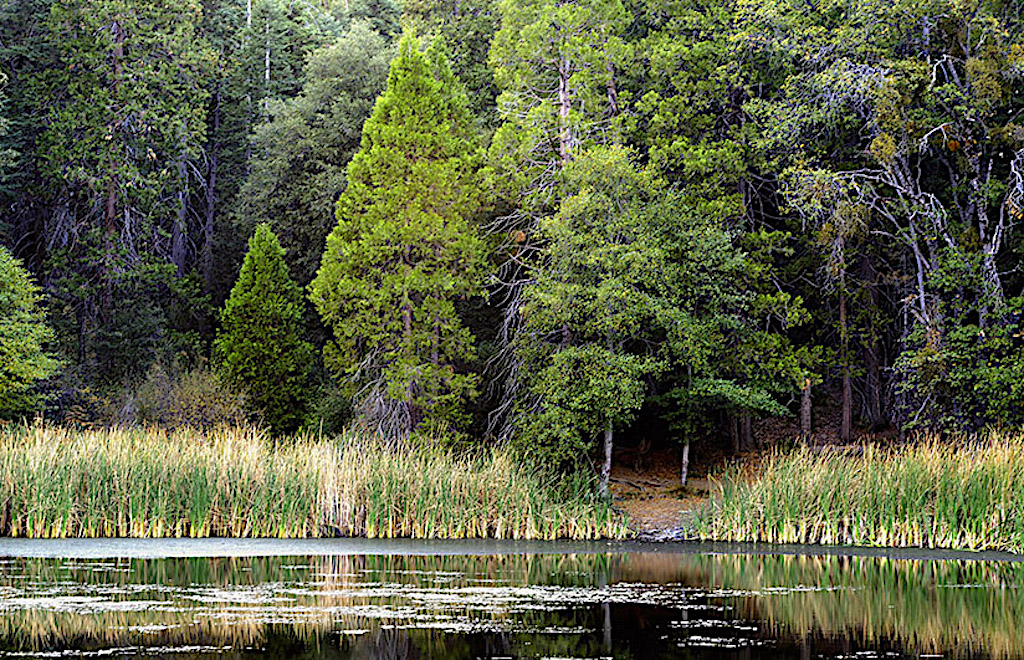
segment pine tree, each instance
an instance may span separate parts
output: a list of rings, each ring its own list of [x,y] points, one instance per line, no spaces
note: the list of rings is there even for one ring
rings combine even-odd
[[[252,405],[260,411],[266,424],[277,434],[295,430],[302,418],[312,346],[301,338],[303,302],[301,289],[290,278],[284,258],[284,251],[275,235],[265,223],[256,228],[238,278],[222,312],[222,325],[215,342],[215,357],[221,374],[232,385],[246,389]]]
[[[39,306],[39,290],[20,263],[4,247],[0,246],[0,418],[29,412],[35,403],[32,390],[38,381],[52,374],[57,368],[57,363],[45,350],[46,344],[52,340],[54,334],[45,323],[43,312]]]
[[[465,94],[459,87],[437,42],[428,54],[420,53],[415,37],[404,36],[390,70],[387,87],[364,126],[361,146],[347,170],[347,187],[336,207],[337,225],[330,234],[320,270],[311,287],[312,300],[334,335],[324,354],[330,368],[356,378],[363,387],[358,401],[360,418],[387,437],[403,437],[423,424],[458,424],[463,401],[473,393],[477,379],[456,369],[459,362],[473,358],[473,338],[456,313],[455,300],[481,294],[484,271],[483,244],[469,217],[479,206],[475,174],[479,160]]]

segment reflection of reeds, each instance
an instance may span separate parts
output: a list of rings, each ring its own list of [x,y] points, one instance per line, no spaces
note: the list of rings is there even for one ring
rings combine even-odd
[[[853,635],[866,644],[895,641],[913,653],[953,653],[960,656],[981,652],[993,658],[1016,658],[1024,654],[1024,566],[1017,564],[962,561],[897,560],[871,557],[799,556],[721,556],[700,558],[705,581],[725,588],[756,591],[761,597],[743,601],[747,617],[761,618],[778,632],[801,635],[810,630],[830,635]]]
[[[0,575],[0,649],[147,647],[194,645],[225,647],[263,646],[277,635],[307,644],[335,643],[342,631],[369,631],[362,635],[341,636],[343,646],[367,650],[359,657],[371,657],[374,644],[416,647],[422,657],[470,656],[443,627],[466,622],[492,633],[501,644],[514,638],[560,658],[584,652],[604,656],[597,631],[602,625],[597,609],[603,584],[620,597],[630,598],[632,586],[661,582],[679,584],[678,600],[657,600],[684,610],[687,602],[711,599],[738,607],[741,619],[765,621],[763,627],[782,635],[854,638],[866,647],[898,645],[911,653],[978,654],[1000,659],[1024,656],[1024,564],[963,561],[897,560],[873,557],[616,554],[608,555],[368,556],[138,560],[70,563],[65,561],[20,559],[4,563]],[[33,600],[61,595],[99,598],[78,610]],[[550,625],[594,631],[554,635],[537,632]],[[144,609],[120,607],[135,602]]]
[[[564,586],[593,584],[595,574],[607,571],[609,557],[600,555],[518,555],[510,556],[329,556],[308,558],[254,558],[143,560],[72,564],[53,560],[21,559],[9,561],[0,574],[0,589],[8,602],[0,598],[0,648],[28,649],[198,645],[239,647],[264,644],[271,633],[278,632],[306,643],[316,643],[331,632],[368,630],[375,639],[383,628],[413,629],[424,628],[425,604],[409,600],[411,594],[439,594],[467,588],[527,587],[548,584]],[[437,604],[438,616],[465,614],[478,621],[502,622],[509,619],[508,602],[500,598],[489,604],[485,595],[456,608],[450,601]],[[516,626],[541,625],[549,615],[542,611],[525,611],[516,614]],[[70,606],[46,600],[55,597],[98,598],[98,602]],[[417,631],[419,643],[432,643],[443,634],[428,627]]]
[[[829,452],[817,454],[804,450],[772,456],[754,481],[737,472],[725,474],[720,495],[696,523],[700,536],[706,539],[792,543],[845,544],[1024,551],[1024,435],[992,434],[983,444],[944,443],[934,439],[891,450],[867,447],[857,456]]]
[[[0,430],[0,534],[45,538],[82,537],[178,537],[182,536],[275,537],[344,536],[446,538],[579,539],[624,536],[623,521],[604,503],[585,494],[565,495],[515,460],[509,452],[494,450],[466,458],[428,444],[400,450],[377,442],[345,437],[333,440],[303,437],[275,443],[253,429],[223,429],[204,434],[189,431],[125,430],[78,432],[37,425]]]

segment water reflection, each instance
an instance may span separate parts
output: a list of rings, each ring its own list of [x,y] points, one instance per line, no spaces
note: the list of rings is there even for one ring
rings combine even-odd
[[[0,656],[25,657],[116,655],[215,656],[229,651],[237,657],[436,658],[515,657],[718,658],[870,658],[941,654],[947,657],[1024,658],[1024,563],[887,559],[878,557],[630,554],[450,556],[349,556],[94,560],[0,559]]]

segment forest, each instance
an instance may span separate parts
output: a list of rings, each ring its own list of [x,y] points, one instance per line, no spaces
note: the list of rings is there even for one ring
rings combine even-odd
[[[510,443],[557,467],[594,455],[607,475],[613,442],[706,440],[740,448],[750,443],[753,419],[789,416],[810,434],[816,410],[834,411],[844,441],[862,432],[965,434],[1024,425],[1024,5],[1017,0],[27,0],[1,0],[0,5],[0,419],[43,417],[65,425],[203,427],[251,421],[277,434],[359,428],[390,439],[424,434],[458,443]]]

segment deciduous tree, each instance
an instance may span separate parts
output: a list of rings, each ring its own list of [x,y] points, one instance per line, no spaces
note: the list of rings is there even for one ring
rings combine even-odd
[[[59,365],[48,351],[48,345],[53,339],[53,332],[46,323],[41,305],[39,290],[21,264],[6,248],[0,245],[0,418],[7,419],[14,415],[30,413],[37,403],[32,391],[37,382],[53,374]]]

